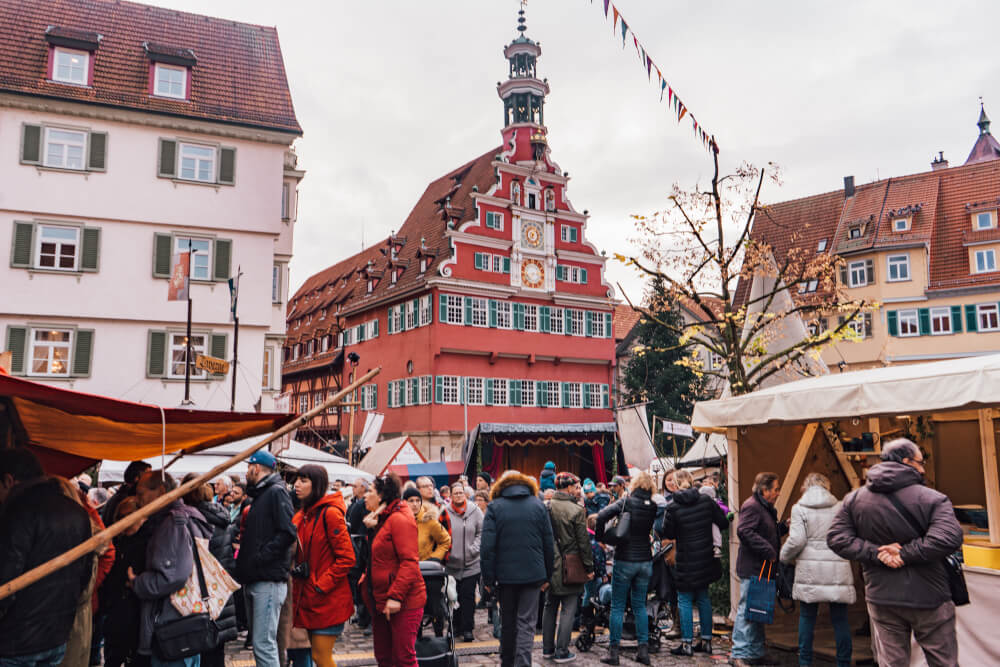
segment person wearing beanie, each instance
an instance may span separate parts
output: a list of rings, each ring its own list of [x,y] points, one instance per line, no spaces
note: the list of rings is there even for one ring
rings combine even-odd
[[[476,478],[476,491],[484,491],[488,494],[493,482],[491,475],[484,471],[479,473]]]
[[[606,493],[602,492],[598,492],[597,487],[589,478],[584,481],[582,489],[584,496],[584,504],[587,517],[593,514],[597,514],[609,504],[611,500],[610,496]]]
[[[539,488],[543,492],[549,489],[555,491],[556,488],[555,483],[556,470],[555,463],[549,460],[544,466],[540,476]]]

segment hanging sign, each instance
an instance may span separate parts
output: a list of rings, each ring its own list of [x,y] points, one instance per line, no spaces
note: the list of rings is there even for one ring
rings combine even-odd
[[[227,374],[229,371],[230,363],[222,359],[211,357],[206,355],[198,354],[196,357],[195,367],[199,369],[207,371],[214,374]]]

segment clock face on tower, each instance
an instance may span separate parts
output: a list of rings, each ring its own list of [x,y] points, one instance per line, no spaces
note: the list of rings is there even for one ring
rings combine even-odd
[[[524,286],[530,288],[541,288],[544,283],[544,268],[541,262],[529,258],[522,263],[521,272],[521,281]]]
[[[522,246],[534,249],[542,247],[543,243],[543,235],[542,228],[539,224],[531,222],[525,222],[522,226]]]

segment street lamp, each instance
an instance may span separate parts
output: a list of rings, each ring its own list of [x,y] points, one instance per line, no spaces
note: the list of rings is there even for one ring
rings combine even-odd
[[[352,401],[355,403],[351,408],[349,423],[349,465],[354,466],[353,451],[353,442],[354,420],[356,410],[358,406],[356,401]],[[352,351],[347,356],[352,369],[349,375],[349,384],[354,383],[356,368],[360,360],[360,355]]]

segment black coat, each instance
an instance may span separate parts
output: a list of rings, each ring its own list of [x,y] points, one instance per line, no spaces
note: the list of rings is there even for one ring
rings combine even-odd
[[[713,544],[713,524],[723,530],[729,528],[726,515],[715,501],[694,488],[688,488],[673,494],[673,501],[666,508],[660,533],[664,538],[676,540],[676,560],[674,576],[676,588],[682,591],[698,591],[718,579],[721,574],[721,563],[714,557]]]
[[[56,480],[39,480],[14,488],[4,505],[0,507],[0,583],[5,583],[80,544],[91,536],[92,530],[88,513],[81,505],[64,495]],[[81,594],[89,584],[92,572],[92,555],[88,555],[58,570],[13,595],[0,600],[0,656],[10,657],[37,653],[54,648],[66,642],[73,624]]]
[[[737,532],[740,541],[736,567],[737,576],[743,579],[759,576],[765,561],[777,561],[780,550],[780,537],[788,532],[787,525],[778,523],[776,509],[756,492],[742,504],[738,517]],[[764,569],[765,576],[768,570]]]
[[[529,584],[546,582],[552,578],[554,554],[553,533],[548,511],[537,495],[538,488],[534,480],[521,474],[508,472],[494,485],[482,528],[480,562],[484,585],[492,587],[498,584]]]
[[[287,582],[292,553],[291,547],[296,542],[297,534],[292,522],[293,511],[291,497],[279,475],[274,473],[252,486],[248,487],[248,493],[253,499],[244,525],[236,567],[236,579],[244,585],[260,581]]]
[[[140,614],[140,602],[128,584],[127,572],[130,567],[135,574],[140,574],[145,570],[146,552],[153,524],[146,522],[134,536],[121,534],[114,538],[115,561],[104,581],[99,593],[101,613],[106,615],[104,634],[106,644],[116,648],[121,653],[133,652],[138,649]]]
[[[231,523],[229,511],[220,504],[213,502],[200,502],[197,507],[211,526],[212,532],[209,543],[209,549],[212,554],[231,575],[235,573],[236,564],[233,545],[233,539],[236,530],[235,525]]]
[[[657,507],[648,490],[636,489],[633,493],[613,503],[601,511],[598,515],[595,532],[598,540],[603,541],[606,525],[611,519],[626,511],[630,513],[630,528],[627,540],[615,546],[615,559],[620,561],[639,562],[652,560],[650,537],[656,519]]]

